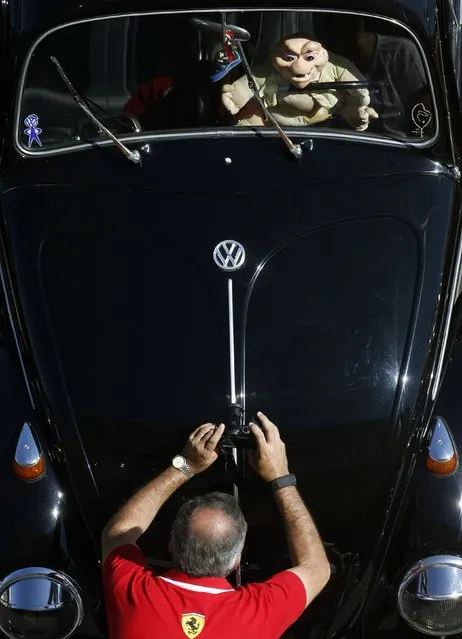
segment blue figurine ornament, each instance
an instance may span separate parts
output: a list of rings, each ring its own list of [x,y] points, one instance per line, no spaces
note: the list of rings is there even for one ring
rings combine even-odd
[[[42,129],[38,127],[39,119],[36,114],[30,114],[25,118],[24,123],[27,127],[24,131],[25,134],[29,136],[27,148],[31,148],[34,141],[40,146],[42,146],[39,135],[42,133]]]

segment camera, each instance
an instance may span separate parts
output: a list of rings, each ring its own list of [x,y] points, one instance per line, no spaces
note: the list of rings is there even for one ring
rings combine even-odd
[[[228,418],[225,422],[226,426],[223,436],[220,442],[220,446],[224,449],[231,448],[252,449],[256,449],[256,441],[248,426],[244,421],[244,408],[238,404],[231,404],[228,408]]]

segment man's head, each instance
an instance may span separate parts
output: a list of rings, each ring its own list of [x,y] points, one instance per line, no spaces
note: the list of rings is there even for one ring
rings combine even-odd
[[[243,548],[247,529],[247,525],[241,510],[234,497],[229,494],[216,492],[203,496],[195,497],[184,504],[180,509],[174,521],[172,528],[170,547],[176,567],[190,576],[195,577],[225,577],[238,565]]]

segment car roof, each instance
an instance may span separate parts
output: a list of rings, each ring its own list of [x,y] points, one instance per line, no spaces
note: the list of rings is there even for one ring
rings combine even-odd
[[[16,30],[22,34],[44,32],[53,27],[66,22],[100,16],[133,13],[140,11],[148,12],[157,11],[213,10],[224,9],[263,9],[267,8],[278,9],[331,9],[348,10],[390,17],[409,25],[422,35],[433,33],[435,22],[435,10],[437,0],[352,0],[348,3],[343,0],[311,0],[308,6],[300,6],[286,0],[261,0],[252,4],[245,0],[223,0],[218,3],[210,0],[200,0],[194,4],[189,0],[19,0],[12,5],[17,8],[15,23]]]

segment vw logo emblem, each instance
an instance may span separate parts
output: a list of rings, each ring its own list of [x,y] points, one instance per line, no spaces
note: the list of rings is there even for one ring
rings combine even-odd
[[[244,264],[246,255],[244,247],[238,242],[234,240],[221,241],[214,249],[213,254],[213,259],[219,268],[226,271],[236,271]]]

